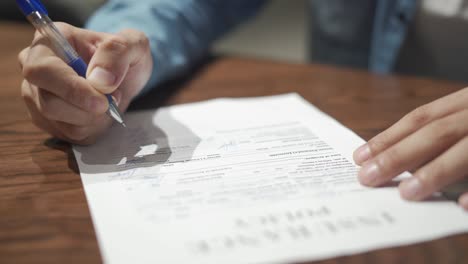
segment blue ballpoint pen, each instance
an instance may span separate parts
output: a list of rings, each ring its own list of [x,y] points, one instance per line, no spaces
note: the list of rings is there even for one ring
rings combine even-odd
[[[63,59],[68,65],[74,69],[77,74],[85,78],[87,70],[87,65],[77,53],[62,34],[59,31],[52,21],[48,16],[48,12],[40,0],[16,0],[17,4],[30,23],[44,36],[50,40],[54,47],[54,51],[56,55]],[[109,104],[108,114],[119,123],[125,126],[122,116],[118,109],[118,108],[111,95],[107,94],[106,96],[108,100]]]

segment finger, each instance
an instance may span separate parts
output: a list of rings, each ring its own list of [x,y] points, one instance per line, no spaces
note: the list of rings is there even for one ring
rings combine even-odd
[[[54,123],[57,129],[61,131],[63,135],[65,135],[67,141],[73,144],[84,145],[88,145],[94,143],[99,137],[101,135],[111,126],[112,120],[107,116],[100,116],[93,125],[89,126],[78,126],[67,123],[62,122],[58,121]]]
[[[67,138],[58,130],[53,126],[52,122],[48,120],[38,111],[37,106],[33,98],[35,97],[34,93],[29,84],[25,81],[23,81],[22,88],[22,94],[25,103],[28,109],[28,112],[34,125],[39,128],[52,135],[61,139]]]
[[[42,89],[38,89],[37,93],[38,95],[35,101],[37,108],[44,117],[50,120],[55,121],[59,121],[79,126],[84,126],[92,124],[96,118],[94,114],[92,114],[64,101],[64,100],[51,93],[47,91]]]
[[[76,143],[81,144],[81,142],[85,142],[92,132],[92,127],[80,126],[78,126],[63,122],[59,121],[55,121],[55,125],[59,131],[60,130],[65,137],[66,137],[66,141],[67,141],[71,143]]]
[[[18,54],[18,59],[19,65],[21,70],[23,70],[23,66],[26,62],[27,57],[30,50],[30,48],[28,47],[24,49]]]
[[[399,187],[400,193],[403,198],[410,200],[421,200],[451,184],[461,180],[465,176],[468,169],[468,157],[465,152],[468,148],[468,137],[466,137],[460,141],[441,155],[421,168],[416,171],[412,177],[402,182]]]
[[[354,152],[353,157],[356,164],[361,165],[372,157],[377,155],[391,146],[400,141],[404,138],[433,121],[467,108],[465,103],[468,99],[468,87],[457,92],[437,100],[429,104],[420,107],[408,114],[395,124],[388,129],[381,133],[359,148]],[[451,102],[448,105],[447,102]]]
[[[461,207],[468,211],[468,192],[467,192],[463,194],[459,197],[458,202]]]
[[[44,57],[42,49],[48,49],[45,47],[41,47],[37,46],[32,48],[27,59],[27,63],[23,66],[23,76],[31,83],[61,98],[65,101],[85,111],[100,114],[106,112],[108,107],[108,102],[106,97],[95,89],[83,78],[79,76],[64,62],[60,58],[53,56],[48,56]]]
[[[111,35],[106,33],[96,32],[72,26],[68,24],[60,22],[55,22],[54,24],[61,33],[69,42],[72,46],[77,52],[85,61],[85,62],[89,62],[97,47],[97,44],[105,37]],[[37,39],[38,41],[45,38],[41,34],[37,32]]]
[[[60,32],[69,42],[72,46],[83,59],[88,63],[97,48],[97,44],[104,38],[111,35],[110,34],[95,32],[75,27],[65,23],[57,22],[54,24]],[[34,50],[40,47],[40,54],[43,56],[56,56],[52,44],[47,37],[42,34],[38,31],[36,31],[33,40],[29,49],[23,50],[27,54],[30,50]],[[22,59],[23,65],[26,60]],[[21,57],[25,58],[28,56],[23,56]]]
[[[33,42],[30,48],[20,53],[20,60],[23,67],[23,76],[30,82],[56,95],[82,109],[91,112],[98,113],[102,113],[106,111],[108,107],[107,99],[87,82],[76,74],[67,64],[55,55],[47,38],[36,32]],[[100,40],[99,34],[89,31],[79,29],[63,23],[55,23],[59,29],[70,41],[83,50],[92,48],[85,48],[85,46],[92,46]]]
[[[94,143],[98,138],[112,123],[110,118],[105,115],[98,117],[92,125],[88,126],[78,126],[71,124],[58,121],[52,121],[43,116],[41,112],[37,107],[37,105],[33,98],[37,97],[32,86],[25,81],[24,80],[22,87],[22,94],[32,120],[33,124],[55,137],[74,144],[87,145]]]
[[[468,119],[468,109],[451,115],[433,122],[377,155],[376,157],[364,163],[363,168],[359,171],[358,176],[361,183],[368,186],[377,186],[386,183],[403,172],[415,169],[433,159],[468,134],[468,122],[462,122]]]
[[[88,68],[87,78],[94,87],[103,93],[111,93],[119,87],[127,73],[128,69],[139,62],[147,52],[149,45],[147,38],[144,34],[137,31],[127,30],[106,39],[101,43],[98,46]]]

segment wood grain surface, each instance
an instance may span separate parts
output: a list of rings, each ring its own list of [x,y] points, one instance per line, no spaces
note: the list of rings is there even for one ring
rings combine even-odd
[[[31,42],[33,32],[28,25],[0,23],[0,153],[0,263],[100,263],[101,259],[90,215],[76,163],[69,145],[51,138],[32,125],[22,100],[20,91],[21,73],[17,61],[17,53]],[[164,85],[133,105],[132,109],[154,108],[159,106],[191,102],[220,97],[241,97],[260,96],[296,92],[367,140],[391,125],[405,114],[416,107],[464,87],[460,84],[414,78],[371,75],[365,72],[314,65],[299,65],[243,58],[220,57],[210,59],[185,79],[174,81]],[[468,235],[458,235],[434,241],[396,248],[384,249],[361,254],[322,261],[318,263],[468,263]]]

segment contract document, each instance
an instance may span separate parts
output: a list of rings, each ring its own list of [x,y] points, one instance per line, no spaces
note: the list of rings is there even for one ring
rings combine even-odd
[[[103,259],[107,263],[287,263],[320,259],[429,240],[456,233],[468,231],[468,215],[453,202],[436,195],[425,202],[408,202],[401,199],[395,184],[380,188],[367,188],[360,185],[357,179],[358,168],[352,160],[352,152],[365,141],[294,93],[277,96],[241,99],[220,99],[127,114],[125,118],[128,128],[114,126],[105,137],[92,146],[74,148]],[[408,173],[399,177],[411,177]]]

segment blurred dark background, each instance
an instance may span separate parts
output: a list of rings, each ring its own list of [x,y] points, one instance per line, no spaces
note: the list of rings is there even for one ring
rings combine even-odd
[[[223,54],[262,58],[297,63],[311,63],[312,38],[309,34],[313,19],[310,12],[309,0],[296,0],[292,1],[278,0],[271,0],[253,19],[245,23],[226,35],[215,43],[212,50],[214,55]],[[406,75],[412,75],[442,79],[468,82],[468,77],[466,69],[466,59],[459,60],[460,56],[465,56],[467,38],[458,36],[466,36],[466,21],[468,21],[468,5],[458,17],[452,18],[439,15],[435,16],[430,14],[426,15],[426,20],[422,19],[416,20],[409,29],[409,35],[405,43],[412,43],[411,48],[403,49],[399,57],[396,73]],[[75,26],[83,26],[87,19],[100,7],[105,4],[106,0],[42,0],[49,10],[50,16],[54,21],[66,22]],[[16,0],[0,0],[0,20],[23,22],[27,22],[16,6]],[[458,22],[460,30],[453,27],[454,22]],[[416,25],[420,27],[419,31],[411,31]],[[434,24],[429,27],[423,27],[429,22]],[[430,15],[430,22],[426,21]],[[432,27],[432,31],[427,30]],[[437,47],[434,43],[439,43]],[[445,48],[435,48],[440,46]]]
[[[307,7],[307,0],[296,0],[292,1],[276,0],[272,0],[268,4],[255,18],[231,32],[214,44],[213,51],[216,54],[226,54],[256,57],[300,63],[304,63],[308,61],[308,54],[307,45],[308,35],[306,15]],[[49,11],[51,18],[55,21],[62,21],[77,26],[83,26],[86,21],[93,12],[106,2],[106,0],[42,0]],[[18,9],[14,0],[0,0],[0,20],[6,21],[27,22]],[[278,29],[282,32],[280,37],[278,37]]]

